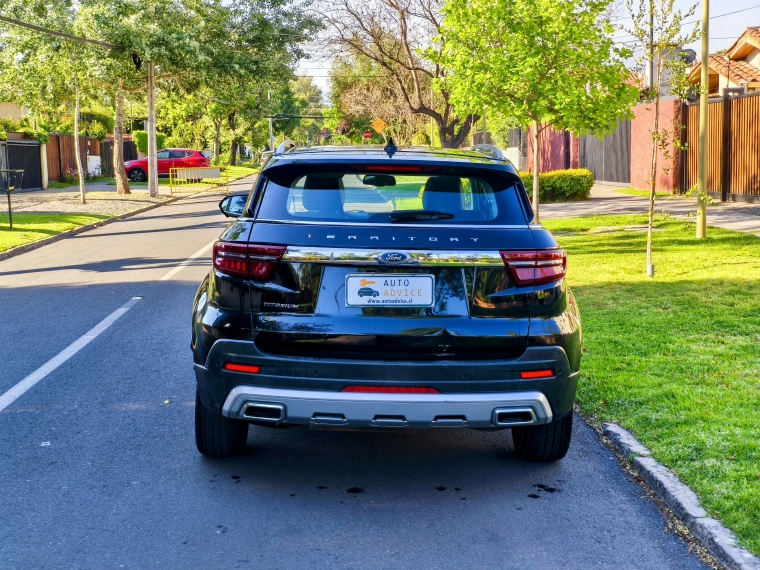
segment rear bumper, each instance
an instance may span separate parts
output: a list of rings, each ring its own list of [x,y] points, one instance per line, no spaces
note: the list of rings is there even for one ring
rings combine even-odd
[[[261,422],[314,425],[318,426],[430,428],[439,427],[457,427],[486,428],[544,424],[552,421],[553,415],[547,398],[540,392],[517,392],[497,394],[395,394],[349,393],[265,388],[254,386],[238,386],[229,393],[221,411],[224,416]]]
[[[262,353],[252,341],[224,340],[214,342],[204,366],[196,364],[195,369],[199,393],[204,406],[232,417],[245,417],[250,420],[267,421],[245,414],[246,401],[285,407],[282,418],[275,416],[276,410],[270,412],[276,423],[311,423],[315,413],[329,416],[343,414],[346,424],[338,416],[339,425],[356,425],[369,426],[392,425],[392,421],[378,422],[376,416],[403,416],[407,426],[429,427],[439,416],[446,416],[453,427],[455,416],[465,418],[467,427],[499,427],[493,420],[493,410],[501,408],[525,408],[524,413],[534,413],[535,419],[530,423],[545,423],[572,410],[579,372],[572,372],[564,348],[557,346],[528,347],[520,358],[500,361],[406,361],[344,360],[285,356]],[[410,386],[435,388],[440,394],[389,394],[341,392],[344,387],[357,384],[369,386]],[[261,367],[258,374],[231,372],[223,369],[225,361]],[[554,370],[554,377],[530,380],[520,379],[520,371],[548,369]]]

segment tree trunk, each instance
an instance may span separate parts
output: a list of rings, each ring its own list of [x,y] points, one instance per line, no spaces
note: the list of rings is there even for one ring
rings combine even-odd
[[[219,160],[220,150],[221,128],[222,120],[222,118],[214,119],[215,128],[214,151],[214,159],[217,164]]]
[[[123,80],[119,77],[118,84],[118,88],[116,94],[116,104],[114,133],[113,164],[114,176],[118,194],[131,194],[130,190],[129,181],[125,169],[123,148],[124,142],[124,105]]]
[[[233,137],[230,148],[230,155],[228,163],[230,165],[236,165],[236,160],[238,141],[234,139],[235,133],[235,123],[236,111],[232,111],[228,116],[228,125]]]
[[[539,148],[540,124],[538,120],[534,120],[533,131],[533,208],[535,216],[535,222],[539,224],[539,201],[540,159]]]
[[[75,160],[77,167],[80,192],[80,204],[86,204],[84,177],[83,167],[80,153],[79,130],[79,121],[80,99],[80,94],[78,82],[75,85],[75,100],[74,123],[74,134]]]
[[[472,125],[478,122],[480,118],[478,115],[468,115],[457,130],[457,121],[446,121],[445,117],[440,116],[432,117],[438,128],[439,140],[441,148],[457,148],[462,145],[467,138],[472,128]]]

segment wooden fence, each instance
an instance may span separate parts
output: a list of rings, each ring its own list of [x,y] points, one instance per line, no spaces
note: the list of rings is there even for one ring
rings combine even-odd
[[[760,202],[760,93],[711,100],[708,105],[707,189],[715,199]],[[697,182],[699,143],[699,104],[687,104],[683,110],[683,123],[686,127],[684,137],[689,149],[683,153],[681,176],[683,188],[688,189],[694,186]]]
[[[74,139],[73,135],[62,135],[51,135],[47,147],[48,180],[53,181],[57,181],[61,179],[61,175],[67,166],[72,170],[76,170],[75,149]],[[89,137],[79,136],[80,152],[80,157],[83,167],[87,168],[87,155],[100,156],[100,143],[98,139]]]
[[[113,155],[114,141],[103,141],[100,146],[101,154],[101,175],[112,177],[113,175]],[[137,152],[135,143],[130,140],[124,140],[123,144],[124,162],[137,159]]]

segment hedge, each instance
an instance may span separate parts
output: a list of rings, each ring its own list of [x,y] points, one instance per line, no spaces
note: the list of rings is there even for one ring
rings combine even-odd
[[[137,151],[147,154],[148,150],[148,133],[145,131],[132,131],[132,138],[136,145]],[[163,147],[166,137],[167,136],[161,133],[156,133],[156,138],[157,150],[163,149]]]
[[[541,203],[588,200],[590,196],[590,190],[594,183],[594,176],[588,169],[570,169],[568,170],[559,170],[539,174],[539,199]],[[533,180],[533,173],[519,172],[520,176],[529,196],[532,196]]]

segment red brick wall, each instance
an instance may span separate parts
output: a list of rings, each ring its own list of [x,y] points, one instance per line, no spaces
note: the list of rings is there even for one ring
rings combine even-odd
[[[562,170],[566,168],[565,156],[565,148],[566,140],[564,131],[558,131],[552,127],[548,127],[540,133],[539,142],[539,158],[540,164],[539,168],[540,172],[547,172],[557,170]],[[533,172],[533,129],[531,128],[526,132],[527,142],[527,162],[524,169],[529,172]],[[578,168],[579,160],[579,140],[571,135],[570,138],[570,168]]]
[[[652,131],[654,127],[654,104],[636,106],[633,110],[634,118],[631,125],[631,187],[637,189],[650,189],[652,149]],[[671,141],[669,148],[670,159],[666,158],[664,150],[658,148],[656,184],[656,191],[673,192],[678,186],[679,171],[678,164],[679,153]],[[678,99],[660,102],[660,131],[667,130],[671,132],[670,140],[680,137],[680,113],[681,103]]]

